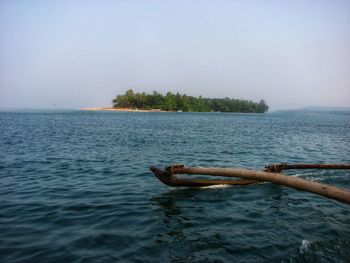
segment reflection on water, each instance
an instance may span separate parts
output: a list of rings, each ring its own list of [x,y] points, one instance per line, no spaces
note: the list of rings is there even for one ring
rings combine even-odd
[[[152,201],[157,203],[162,210],[163,216],[160,221],[163,227],[167,231],[163,234],[158,234],[158,238],[157,241],[162,242],[166,242],[166,238],[170,236],[178,239],[181,238],[186,238],[184,235],[183,230],[185,227],[186,222],[188,222],[188,218],[184,217],[181,212],[180,207],[176,206],[174,202],[174,197],[168,194],[164,194],[160,197],[155,197]]]
[[[208,256],[217,254],[217,250],[222,250],[222,246],[225,244],[221,234],[215,231],[208,226],[205,219],[202,223],[198,217],[205,217],[206,213],[203,205],[196,205],[196,201],[202,202],[204,200],[198,200],[198,193],[202,190],[193,188],[195,189],[183,189],[171,190],[155,197],[151,198],[151,202],[159,206],[160,210],[159,212],[160,218],[159,223],[161,223],[156,239],[158,243],[167,247],[171,246],[172,250],[168,250],[168,256],[171,262],[184,262],[200,260],[208,260]],[[219,255],[213,258],[220,259]]]

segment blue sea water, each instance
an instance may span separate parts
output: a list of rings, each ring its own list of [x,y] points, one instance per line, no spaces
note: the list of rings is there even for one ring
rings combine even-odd
[[[0,262],[350,262],[350,205],[309,193],[267,183],[240,187],[174,188],[166,186],[156,179],[147,168],[151,165],[163,166],[173,163],[183,163],[189,166],[241,167],[263,169],[266,164],[283,162],[296,163],[350,163],[350,115],[345,113],[314,112],[254,114],[196,113],[144,113],[65,111],[2,111],[0,115]],[[315,171],[288,171],[290,175],[350,189],[350,171]]]

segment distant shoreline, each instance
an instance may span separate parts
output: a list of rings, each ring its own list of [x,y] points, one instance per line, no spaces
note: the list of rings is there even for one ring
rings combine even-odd
[[[96,107],[90,107],[88,108],[82,108],[79,110],[90,111],[113,111],[130,112],[166,112],[159,109],[151,109],[147,110],[143,109],[139,109],[123,108],[116,108],[104,107],[100,108]]]

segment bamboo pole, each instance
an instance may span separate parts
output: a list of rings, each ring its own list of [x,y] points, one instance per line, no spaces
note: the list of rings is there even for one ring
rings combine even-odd
[[[276,172],[278,173],[282,171],[282,170],[295,169],[350,169],[350,164],[294,164],[282,163],[280,164],[272,164],[265,167],[265,171],[270,172]]]
[[[279,173],[274,173],[259,171],[245,169],[231,168],[205,167],[186,167],[182,165],[177,165],[175,166],[168,166],[166,170],[170,174],[192,174],[211,175],[216,176],[237,177],[246,179],[250,179],[269,182],[280,185],[286,186],[300,190],[311,192],[317,194],[346,203],[350,204],[350,191],[325,184],[309,181],[299,178],[283,175]]]

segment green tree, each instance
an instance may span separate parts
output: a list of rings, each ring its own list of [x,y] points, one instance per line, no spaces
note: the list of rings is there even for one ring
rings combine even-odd
[[[151,94],[144,93],[135,93],[131,88],[122,95],[117,95],[112,101],[113,107],[118,108],[127,108],[150,109],[160,109],[168,111],[173,111],[178,110],[199,112],[203,111],[207,112],[211,111],[232,112],[257,112],[262,113],[267,112],[269,108],[264,100],[262,100],[258,103],[240,99],[231,99],[227,97],[223,99],[215,98],[203,98],[202,96],[196,97],[178,93],[175,95],[169,92],[164,96],[156,91]]]

